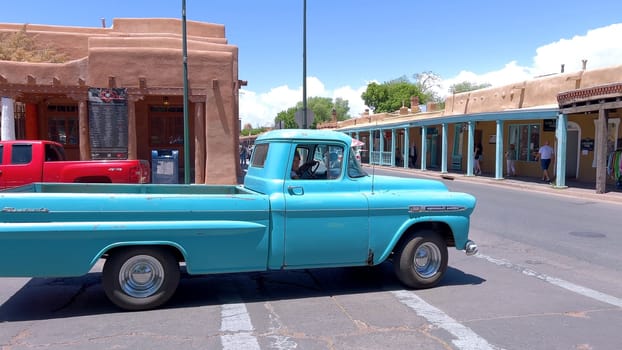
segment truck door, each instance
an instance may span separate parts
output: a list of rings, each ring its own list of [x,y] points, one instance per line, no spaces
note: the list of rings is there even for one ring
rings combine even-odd
[[[303,164],[311,160],[319,161],[313,178],[300,178],[294,179],[287,176],[285,183],[285,265],[290,268],[330,266],[365,265],[368,259],[369,237],[368,204],[366,197],[353,187],[357,183],[348,180],[344,170],[343,147],[339,145],[298,145],[296,151],[301,156]],[[293,153],[290,158],[290,165],[294,158]]]
[[[15,143],[10,146],[6,145],[4,146],[9,148],[3,151],[3,161],[0,165],[0,188],[8,188],[22,185],[38,181],[40,181],[41,171],[41,164],[33,164],[33,144],[23,144]]]

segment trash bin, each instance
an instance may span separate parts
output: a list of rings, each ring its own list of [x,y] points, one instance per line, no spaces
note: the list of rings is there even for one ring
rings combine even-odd
[[[177,184],[179,180],[178,158],[179,150],[162,149],[164,150],[152,150],[152,183],[161,184]]]

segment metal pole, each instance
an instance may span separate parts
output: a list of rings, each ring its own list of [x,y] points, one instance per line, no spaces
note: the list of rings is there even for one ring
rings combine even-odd
[[[303,129],[307,129],[307,98],[306,65],[306,0],[303,0],[303,124]]]
[[[182,0],[182,47],[183,69],[183,111],[184,133],[184,184],[190,184],[190,163],[189,159],[190,155],[189,129],[188,98],[188,79],[187,56],[187,46],[186,13],[186,1]]]

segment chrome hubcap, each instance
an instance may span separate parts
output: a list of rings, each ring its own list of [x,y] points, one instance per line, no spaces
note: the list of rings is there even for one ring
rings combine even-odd
[[[414,259],[414,267],[418,275],[424,278],[428,278],[434,276],[438,272],[441,265],[441,253],[439,248],[435,245],[427,242],[422,244],[416,249]]]
[[[161,263],[154,257],[147,255],[137,255],[127,260],[121,267],[119,275],[119,281],[121,289],[130,296],[137,298],[145,298],[150,296],[159,290],[163,283],[164,277],[164,269]]]

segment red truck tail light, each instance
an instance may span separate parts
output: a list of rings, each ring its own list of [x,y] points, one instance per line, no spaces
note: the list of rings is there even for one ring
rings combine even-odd
[[[138,164],[130,169],[130,183],[150,183],[150,177],[151,173],[150,170],[149,163],[141,160]]]

